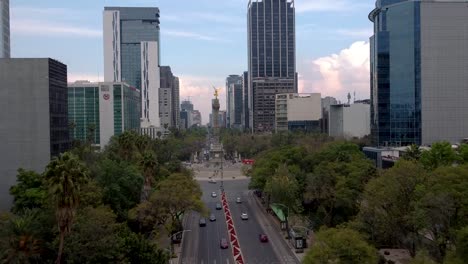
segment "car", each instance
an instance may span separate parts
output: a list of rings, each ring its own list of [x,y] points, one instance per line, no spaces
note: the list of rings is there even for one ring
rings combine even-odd
[[[217,181],[215,179],[211,178],[209,181],[209,183],[211,183],[215,184]]]
[[[248,220],[248,214],[246,213],[242,213],[241,215],[241,219],[244,220]]]
[[[214,214],[213,213],[209,215],[211,216],[209,218],[211,222],[216,221],[216,218]]]
[[[236,203],[242,203],[241,198],[239,197],[236,198]]]
[[[200,218],[199,222],[199,226],[202,227],[206,226],[206,219],[204,218]]]
[[[264,243],[268,242],[268,238],[266,234],[259,234],[259,238],[260,242]]]
[[[212,192],[211,195],[211,197],[215,198],[216,196],[217,198],[217,193],[216,192]]]
[[[219,203],[217,203],[216,206],[216,210],[221,210],[222,208],[221,204]]]
[[[228,247],[228,243],[226,239],[225,238],[221,238],[220,243],[220,248],[223,249],[227,249]]]

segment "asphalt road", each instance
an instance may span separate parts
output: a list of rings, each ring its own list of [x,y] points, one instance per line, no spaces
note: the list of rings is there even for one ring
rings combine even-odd
[[[294,264],[298,263],[286,245],[281,233],[273,226],[271,226],[264,209],[256,201],[251,191],[248,190],[249,179],[224,180],[224,187],[233,218],[243,256],[246,264]],[[228,238],[224,214],[222,210],[215,210],[216,203],[220,201],[219,191],[220,184],[219,179],[216,184],[208,183],[208,181],[199,181],[203,192],[203,200],[210,211],[215,213],[217,220],[216,222],[207,222],[207,227],[198,227],[199,214],[193,213],[185,218],[185,228],[193,231],[185,233],[181,263],[188,264],[195,264],[199,263],[206,264],[224,264],[226,263],[233,264],[232,249],[220,249],[219,242],[221,238]],[[259,239],[259,234],[267,234],[269,241],[268,243],[261,243]],[[241,214],[245,212],[249,215],[249,220],[241,220]],[[212,191],[218,192],[218,197],[214,198],[210,196]],[[241,198],[242,204],[235,203],[237,196]]]
[[[232,264],[234,263],[231,246],[227,249],[220,249],[220,241],[222,237],[228,240],[227,227],[223,210],[216,210],[216,203],[221,203],[219,184],[211,184],[206,181],[200,181],[200,184],[203,191],[203,195],[202,199],[210,213],[214,213],[216,217],[216,221],[212,222],[207,217],[207,223],[205,227],[199,227],[199,223],[200,215],[197,213],[192,213],[187,217],[185,218],[184,225],[185,229],[193,230],[190,232],[186,232],[184,236],[182,256],[180,263],[187,264]],[[215,191],[218,194],[216,198],[211,198],[211,192]]]

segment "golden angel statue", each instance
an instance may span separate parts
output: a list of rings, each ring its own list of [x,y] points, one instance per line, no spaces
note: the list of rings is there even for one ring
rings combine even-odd
[[[213,86],[214,92],[215,99],[216,97],[217,99],[219,94],[220,88],[217,89],[217,88]]]

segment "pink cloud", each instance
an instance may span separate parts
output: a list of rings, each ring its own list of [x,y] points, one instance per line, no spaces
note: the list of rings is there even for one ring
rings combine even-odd
[[[347,94],[356,92],[356,99],[368,99],[370,95],[370,91],[369,82],[370,84],[369,46],[368,42],[361,41],[353,43],[350,47],[342,50],[338,53],[316,59],[312,61],[306,61],[301,65],[302,71],[299,76],[299,91],[304,92],[320,92],[322,97],[331,96],[341,100],[345,100]]]

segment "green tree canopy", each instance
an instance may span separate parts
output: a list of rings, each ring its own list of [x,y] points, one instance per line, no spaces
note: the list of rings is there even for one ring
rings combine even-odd
[[[421,165],[408,161],[400,161],[394,167],[383,172],[381,176],[370,181],[365,188],[361,209],[358,218],[361,223],[364,230],[377,246],[406,247],[415,255],[415,245],[418,234],[422,227],[420,223],[416,222],[414,218],[415,210],[415,204],[423,195],[428,176],[426,172]]]
[[[362,264],[378,264],[378,257],[377,250],[366,242],[360,234],[354,230],[343,228],[338,229],[332,228],[330,229],[321,229],[316,235],[316,239],[314,244],[306,255],[303,261],[304,264],[318,264],[341,263],[345,264],[349,263]]]
[[[22,210],[26,209],[41,208],[46,200],[47,194],[47,187],[45,186],[44,177],[40,174],[33,171],[28,171],[23,169],[19,169],[17,177],[17,184],[10,188],[10,193],[14,198],[14,204],[12,210],[12,212],[18,213]]]
[[[456,152],[452,149],[452,145],[448,142],[438,142],[431,145],[431,150],[422,152],[420,161],[427,170],[434,170],[442,166],[451,166],[458,158]]]

